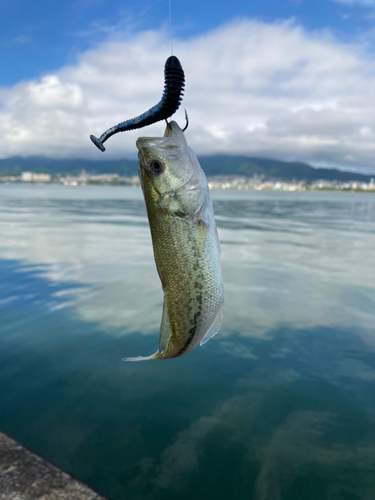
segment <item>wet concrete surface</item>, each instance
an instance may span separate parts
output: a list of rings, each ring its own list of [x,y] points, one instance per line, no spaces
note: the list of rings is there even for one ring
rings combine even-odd
[[[0,500],[108,500],[57,467],[41,457],[35,454],[5,434],[0,432]]]

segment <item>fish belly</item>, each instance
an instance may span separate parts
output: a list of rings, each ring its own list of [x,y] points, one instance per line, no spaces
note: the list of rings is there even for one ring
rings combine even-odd
[[[220,329],[223,305],[223,289],[220,262],[219,247],[213,215],[210,223],[197,221],[193,223],[171,217],[170,220],[160,221],[158,228],[153,236],[155,259],[164,292],[164,303],[161,329],[159,353],[166,357],[176,357],[187,353],[203,340],[206,334],[211,330],[211,337]],[[210,327],[217,327],[215,332]]]

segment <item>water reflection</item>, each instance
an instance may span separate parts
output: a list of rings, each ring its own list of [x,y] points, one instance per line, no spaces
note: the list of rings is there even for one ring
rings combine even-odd
[[[114,499],[135,499],[250,498],[257,500],[336,498],[368,500],[375,490],[375,436],[374,253],[375,208],[369,195],[340,195],[269,193],[213,193],[221,240],[226,294],[225,324],[222,332],[213,340],[184,357],[164,362],[121,364],[123,356],[153,353],[157,345],[162,295],[153,260],[149,231],[140,191],[117,188],[52,189],[0,187],[0,428]]]
[[[222,334],[226,336],[238,331],[247,336],[259,336],[280,325],[304,328],[317,326],[346,326],[371,328],[375,321],[374,293],[375,271],[373,265],[375,241],[375,205],[370,195],[307,193],[266,193],[214,192],[213,196],[221,242],[227,306]],[[48,276],[58,282],[73,281],[86,285],[73,299],[78,313],[84,320],[101,322],[107,327],[123,327],[122,333],[137,331],[154,335],[160,322],[162,294],[154,263],[145,209],[140,189],[29,187],[7,189],[2,186],[0,231],[3,236],[0,251],[0,257],[17,259],[31,263],[49,263]]]

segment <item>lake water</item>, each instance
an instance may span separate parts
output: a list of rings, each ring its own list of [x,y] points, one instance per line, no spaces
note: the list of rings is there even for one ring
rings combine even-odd
[[[123,363],[122,357],[153,354],[157,348],[163,296],[154,261],[144,203],[140,189],[100,187],[4,186],[0,186],[0,429],[114,500],[207,500],[211,499],[294,500],[373,500],[375,494],[375,196],[371,194],[215,191],[212,195],[221,243],[226,305],[223,328],[216,337],[182,358],[142,363]]]

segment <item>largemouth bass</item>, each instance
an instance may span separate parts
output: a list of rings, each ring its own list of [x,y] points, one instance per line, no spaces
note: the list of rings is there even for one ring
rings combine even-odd
[[[124,361],[137,361],[178,357],[187,353],[200,343],[203,344],[217,333],[221,327],[224,302],[223,286],[220,262],[220,246],[206,177],[194,153],[187,144],[184,133],[177,123],[173,121],[167,125],[164,136],[159,138],[139,138],[136,143],[139,151],[139,174],[146,204],[152,239],[155,260],[164,293],[164,301],[160,332],[159,349],[155,354],[145,357],[125,358]]]

